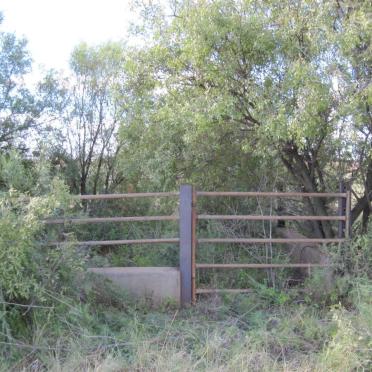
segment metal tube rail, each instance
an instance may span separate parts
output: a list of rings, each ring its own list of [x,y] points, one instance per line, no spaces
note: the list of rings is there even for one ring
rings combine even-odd
[[[300,263],[294,264],[209,264],[201,263],[196,265],[196,269],[214,269],[212,268],[221,269],[257,269],[278,268],[301,268],[324,267],[328,267],[331,265],[323,264]]]
[[[80,245],[101,246],[101,245],[108,246],[119,245],[142,244],[152,244],[175,243],[179,243],[179,238],[161,238],[157,239],[148,239],[126,240],[113,240],[91,241],[83,241],[51,242],[46,243],[46,245],[58,246],[59,245],[66,245],[70,244],[75,245]]]
[[[197,240],[197,242],[202,244],[205,243],[226,243],[249,244],[272,243],[281,243],[285,244],[298,243],[340,243],[346,240],[342,238],[307,238],[298,239],[280,238],[202,238]]]
[[[179,192],[149,192],[147,193],[134,193],[114,194],[110,194],[80,195],[76,195],[75,198],[82,200],[104,200],[123,199],[128,198],[149,197],[170,197],[179,196]]]
[[[132,221],[136,222],[157,221],[175,221],[179,219],[179,217],[174,215],[174,216],[138,216],[132,217],[134,216],[126,217],[100,217],[78,218],[70,218],[52,219],[48,219],[43,222],[46,224],[63,224],[67,223],[76,224],[95,223],[118,222],[125,222]]]
[[[196,289],[196,294],[200,294],[219,293],[251,293],[254,291],[251,289],[216,289],[202,288],[198,288],[200,289]]]
[[[283,216],[251,215],[210,215],[202,214],[197,216],[199,220],[244,220],[255,221],[253,220],[262,221],[271,221],[280,220],[297,221],[295,220],[303,221],[307,220],[324,221],[345,221],[347,217],[343,216],[293,216],[289,215]]]
[[[213,192],[198,191],[196,196],[211,196],[209,197],[218,196],[222,196],[245,197],[324,197],[341,198],[339,197],[346,198],[348,193],[319,193],[287,192],[227,192],[211,191]]]

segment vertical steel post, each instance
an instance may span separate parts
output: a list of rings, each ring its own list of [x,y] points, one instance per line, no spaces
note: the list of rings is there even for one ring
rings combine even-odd
[[[181,185],[180,189],[179,212],[179,222],[180,244],[180,263],[181,285],[181,305],[186,306],[192,303],[192,230],[192,210],[193,188],[191,185]]]
[[[338,215],[341,216],[345,217],[346,216],[347,206],[346,198],[342,197],[340,197],[338,201]],[[344,238],[345,236],[346,221],[339,221],[338,228],[338,237],[340,238]],[[341,193],[345,193],[346,189],[344,182],[341,180],[339,184],[339,192]]]
[[[197,231],[196,233],[197,225],[197,197],[196,190],[197,189],[193,188],[192,197],[192,304],[196,304],[196,260],[197,238]]]

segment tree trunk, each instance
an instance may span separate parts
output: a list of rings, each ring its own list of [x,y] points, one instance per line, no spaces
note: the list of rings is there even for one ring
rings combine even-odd
[[[293,177],[304,192],[319,192],[318,185],[315,176],[315,172],[312,171],[305,160],[304,156],[299,153],[297,147],[292,144],[286,144],[282,149],[282,153],[281,157],[284,164],[287,169],[292,175]],[[304,202],[309,214],[313,215],[326,216],[329,214],[327,208],[327,200],[324,198],[305,198]],[[312,228],[314,236],[321,238],[333,238],[335,234],[329,221],[312,221]],[[316,159],[312,159],[313,167],[317,164]],[[310,154],[309,157],[311,159]]]

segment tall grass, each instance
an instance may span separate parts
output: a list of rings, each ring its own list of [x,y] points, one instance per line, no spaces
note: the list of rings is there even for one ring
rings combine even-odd
[[[6,357],[0,363],[3,371],[212,371],[338,371],[367,370],[371,368],[372,342],[372,282],[366,279],[355,281],[354,288],[349,295],[353,306],[348,308],[340,304],[320,308],[293,295],[284,304],[274,296],[269,297],[259,291],[251,295],[211,297],[199,302],[197,306],[182,310],[166,304],[160,309],[153,309],[147,303],[130,302],[127,295],[111,285],[94,279],[86,290],[85,303],[76,303],[67,298],[54,297],[54,306],[50,309],[33,309],[33,327],[31,340],[14,340]]]

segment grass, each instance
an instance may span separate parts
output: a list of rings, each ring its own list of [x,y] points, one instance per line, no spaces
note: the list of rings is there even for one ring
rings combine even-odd
[[[34,309],[31,314],[33,327],[32,332],[26,338],[8,340],[3,346],[3,358],[0,362],[2,371],[235,371],[335,371],[372,370],[372,282],[366,279],[355,281],[353,287],[343,305],[339,303],[321,306],[312,303],[311,297],[306,302],[296,294],[288,296],[283,304],[282,294],[272,295],[258,291],[254,294],[234,296],[210,297],[200,300],[195,307],[180,310],[168,303],[159,309],[154,309],[147,303],[130,302],[126,294],[102,282],[90,283],[81,302],[54,296],[52,309]]]

